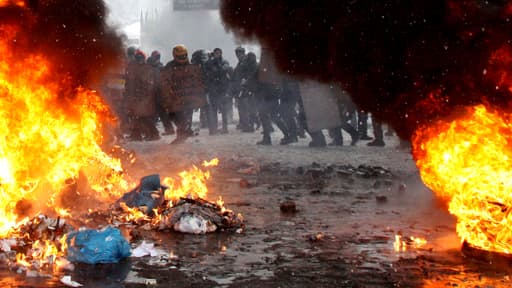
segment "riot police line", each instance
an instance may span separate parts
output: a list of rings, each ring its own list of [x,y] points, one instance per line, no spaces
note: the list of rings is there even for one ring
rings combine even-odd
[[[200,114],[200,129],[207,129],[209,135],[228,134],[234,111],[238,112],[236,129],[243,133],[253,133],[261,129],[262,139],[255,144],[272,145],[271,134],[277,126],[284,137],[279,141],[280,146],[298,142],[298,138],[310,138],[309,147],[355,145],[360,141],[370,141],[366,145],[380,147],[385,146],[381,123],[372,119],[374,138],[368,135],[368,114],[356,107],[341,87],[335,83],[327,84],[309,80],[299,80],[278,71],[273,62],[272,50],[262,46],[259,59],[253,52],[246,52],[243,47],[237,47],[234,51],[238,61],[234,68],[223,57],[223,51],[217,47],[211,52],[204,49],[195,50],[189,58],[188,48],[183,45],[175,45],[172,50],[173,59],[163,66],[159,51],[153,51],[148,58],[144,52],[133,47],[127,49],[125,64],[121,73],[114,73],[106,83],[104,90],[118,116],[120,137],[129,141],[150,141],[159,140],[162,135],[175,135],[171,144],[185,143],[187,139],[197,134],[197,130],[192,130],[192,117],[195,112]],[[345,143],[342,130],[350,136],[350,141]],[[161,134],[157,127],[158,122],[162,123],[164,130]],[[324,132],[326,130],[331,142],[327,142]],[[221,114],[220,128],[218,118]]]

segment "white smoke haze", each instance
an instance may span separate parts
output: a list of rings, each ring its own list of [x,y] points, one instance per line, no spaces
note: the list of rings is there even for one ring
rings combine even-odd
[[[152,51],[157,50],[161,53],[163,64],[172,59],[172,47],[177,44],[183,44],[188,48],[190,56],[195,50],[202,49],[210,51],[217,47],[222,49],[224,57],[233,67],[237,62],[234,51],[237,46],[242,45],[249,51],[255,52],[259,56],[260,50],[258,45],[253,43],[239,43],[232,34],[225,31],[218,10],[173,11],[173,0],[104,0],[110,10],[108,23],[116,28],[127,37],[126,46],[136,46],[149,55]]]

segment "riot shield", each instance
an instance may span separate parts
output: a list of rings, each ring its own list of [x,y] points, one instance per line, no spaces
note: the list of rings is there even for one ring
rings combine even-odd
[[[206,104],[205,89],[205,85],[202,76],[202,72],[199,65],[187,64],[189,65],[175,66],[168,67],[161,71],[160,75],[162,91],[162,99],[163,107],[169,112],[175,112],[188,110],[202,107]]]

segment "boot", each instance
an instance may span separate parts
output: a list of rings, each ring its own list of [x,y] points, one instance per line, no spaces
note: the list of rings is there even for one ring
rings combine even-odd
[[[262,140],[258,142],[257,141],[257,145],[272,145],[271,143],[271,139],[269,135],[264,135]]]
[[[351,135],[351,140],[352,138],[350,145],[352,146],[356,146],[356,145],[359,140],[359,134],[357,133],[355,133]]]
[[[377,139],[371,142],[367,143],[367,146],[370,146],[381,147],[385,146],[385,142],[383,140],[379,140]]]
[[[339,140],[335,140],[331,141],[328,145],[329,146],[343,146],[343,141]]]
[[[362,134],[361,136],[360,134],[359,140],[365,140],[367,141],[372,140],[374,139],[366,134]]]

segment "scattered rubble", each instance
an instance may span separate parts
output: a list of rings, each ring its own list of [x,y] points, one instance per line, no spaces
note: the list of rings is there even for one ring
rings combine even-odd
[[[286,213],[296,213],[297,211],[295,202],[290,200],[288,200],[280,203],[280,208],[281,212]]]

